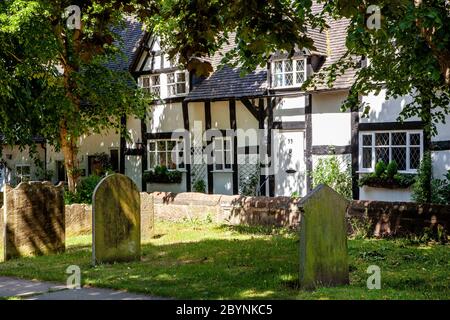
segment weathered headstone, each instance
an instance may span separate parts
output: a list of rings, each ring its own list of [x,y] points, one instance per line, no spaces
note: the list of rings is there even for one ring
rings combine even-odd
[[[147,240],[151,239],[154,235],[154,203],[153,194],[145,192],[140,192],[141,202],[141,240]]]
[[[3,216],[1,225],[2,227],[1,233],[3,240],[0,261],[5,261],[16,257],[29,256],[58,253],[65,251],[65,221],[64,190],[62,184],[55,186],[49,182],[22,182],[15,188],[5,184],[4,193]]]
[[[331,286],[349,284],[349,275],[347,241],[347,230],[345,217],[348,201],[339,194],[329,187],[325,185],[319,185],[299,202],[299,208],[301,212],[300,223],[300,273],[299,278],[301,287],[305,289],[312,289],[318,286]]]
[[[101,180],[94,191],[93,198],[93,264],[139,260],[141,252],[140,239],[140,197],[138,189],[132,180],[127,176],[120,174],[112,174]]]

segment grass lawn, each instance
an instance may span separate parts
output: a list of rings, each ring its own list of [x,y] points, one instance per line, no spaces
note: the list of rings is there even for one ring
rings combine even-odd
[[[142,261],[92,267],[90,263],[91,259],[90,236],[76,237],[67,239],[68,248],[66,254],[17,259],[0,264],[0,275],[65,282],[66,278],[65,270],[70,265],[81,266],[83,284],[131,291],[166,297],[194,299],[250,299],[254,298],[291,299],[450,299],[450,245],[419,246],[410,244],[405,240],[349,240],[351,283],[348,287],[322,288],[312,292],[302,291],[297,287],[298,273],[298,236],[283,229],[270,230],[262,228],[236,227],[197,223],[178,223],[156,222],[156,238],[143,245]],[[381,267],[382,290],[367,290],[367,267],[374,264]]]

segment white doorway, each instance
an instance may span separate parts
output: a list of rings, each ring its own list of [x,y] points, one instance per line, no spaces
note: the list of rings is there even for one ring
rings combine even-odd
[[[290,196],[294,195],[303,196],[306,194],[306,169],[304,153],[304,131],[298,130],[274,130],[274,136],[273,155],[274,163],[275,185],[275,196]]]

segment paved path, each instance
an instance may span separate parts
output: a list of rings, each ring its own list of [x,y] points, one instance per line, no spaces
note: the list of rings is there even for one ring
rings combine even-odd
[[[37,281],[18,279],[19,278],[0,277],[0,298],[17,297],[27,300],[159,300],[164,298],[155,297],[130,293],[123,291],[95,288],[84,288],[72,290],[67,289],[66,286],[57,283]]]

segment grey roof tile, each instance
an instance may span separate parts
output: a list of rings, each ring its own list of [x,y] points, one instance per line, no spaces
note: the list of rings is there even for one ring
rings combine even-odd
[[[125,28],[123,29],[117,30],[119,36],[122,40],[120,47],[122,54],[118,54],[116,58],[110,61],[107,65],[110,68],[117,71],[123,71],[128,70],[130,65],[133,61],[138,50],[141,41],[145,34],[145,32],[142,27],[142,25],[136,18],[128,15],[125,19]]]

